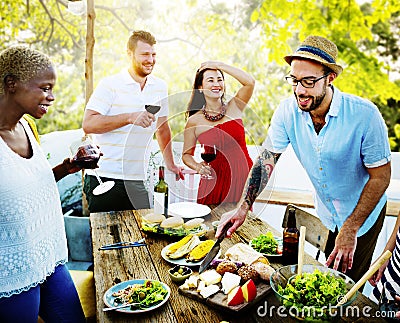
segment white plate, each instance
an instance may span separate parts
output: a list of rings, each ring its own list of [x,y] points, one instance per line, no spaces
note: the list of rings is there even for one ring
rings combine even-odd
[[[195,262],[190,262],[186,260],[186,256],[178,259],[171,259],[166,255],[168,248],[175,243],[171,243],[162,249],[161,254],[162,258],[166,261],[172,264],[178,265],[182,265],[186,266],[191,267],[199,266],[204,259],[204,258],[199,261]],[[221,251],[219,249],[219,251],[215,258],[217,258],[221,255]]]
[[[168,206],[168,212],[170,216],[179,216],[183,218],[191,218],[202,217],[207,215],[210,214],[211,210],[207,205],[204,205],[191,202],[180,202],[178,203],[173,203]]]
[[[115,307],[114,301],[116,297],[112,296],[113,293],[123,289],[130,285],[139,284],[143,284],[148,279],[133,279],[135,280],[130,280],[122,282],[113,286],[106,291],[103,298],[104,302],[107,307]],[[128,307],[129,308],[123,308],[115,310],[116,311],[126,313],[132,313],[130,314],[138,313],[147,312],[155,309],[163,305],[169,298],[171,292],[169,286],[162,282],[157,281],[153,280],[149,280],[152,281],[159,282],[162,286],[167,292],[167,294],[163,300],[159,303],[158,303],[153,306],[144,309],[132,310]]]

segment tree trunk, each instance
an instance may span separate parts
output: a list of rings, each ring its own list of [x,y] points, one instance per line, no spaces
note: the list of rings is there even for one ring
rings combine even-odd
[[[96,16],[94,6],[94,0],[87,0],[87,20],[86,43],[85,71],[86,92],[85,90],[85,107],[93,91],[93,55],[95,40],[94,32],[95,18]],[[82,190],[82,211],[85,216],[89,215],[88,205],[85,194]],[[84,171],[82,171],[82,185],[84,181]]]

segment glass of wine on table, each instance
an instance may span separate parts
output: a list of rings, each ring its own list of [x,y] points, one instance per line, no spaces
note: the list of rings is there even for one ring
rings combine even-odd
[[[216,159],[216,155],[217,151],[216,150],[216,146],[212,144],[201,144],[201,157],[207,164],[210,168],[212,167],[208,164],[211,162]],[[215,178],[211,175],[201,175],[202,178],[207,179],[213,179]]]
[[[103,182],[96,171],[97,165],[101,155],[99,148],[86,136],[79,141],[72,143],[70,147],[70,150],[73,155],[72,162],[76,164],[80,167],[84,169],[92,169],[96,177],[100,184],[93,190],[93,195],[99,195],[104,193],[110,190],[114,186],[115,182],[111,181]]]

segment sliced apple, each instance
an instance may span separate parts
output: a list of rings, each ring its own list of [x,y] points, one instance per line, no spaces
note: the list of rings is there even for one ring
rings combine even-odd
[[[257,289],[255,284],[253,280],[251,279],[250,279],[241,287],[243,294],[243,296],[246,302],[250,302],[256,298],[257,293]]]
[[[243,293],[241,288],[240,286],[236,286],[228,295],[228,306],[233,306],[242,304],[244,301]]]

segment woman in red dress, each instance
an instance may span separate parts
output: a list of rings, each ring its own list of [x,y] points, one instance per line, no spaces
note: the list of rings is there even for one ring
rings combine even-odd
[[[203,62],[197,71],[193,87],[192,95],[187,110],[187,121],[184,133],[184,143],[182,160],[189,167],[202,175],[211,175],[213,179],[201,178],[199,186],[197,201],[202,204],[219,204],[225,202],[238,202],[241,197],[242,191],[252,164],[245,142],[245,131],[242,119],[242,113],[252,95],[255,83],[254,77],[242,70],[218,61]],[[199,163],[193,157],[197,142],[206,145],[215,145],[217,150],[216,159],[208,164],[204,161]],[[225,90],[224,73],[229,74],[242,84],[235,96],[225,103]]]

